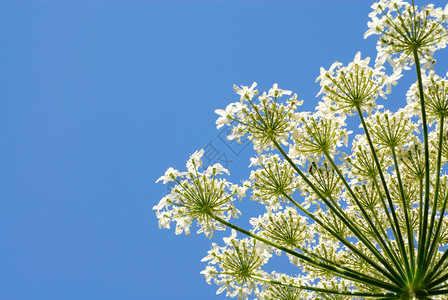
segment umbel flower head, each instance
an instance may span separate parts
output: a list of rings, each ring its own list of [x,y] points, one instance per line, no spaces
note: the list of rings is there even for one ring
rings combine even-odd
[[[327,70],[322,68],[318,79],[321,89],[318,95],[322,97],[314,112],[297,111],[302,102],[291,91],[280,89],[276,83],[266,92],[258,93],[256,82],[250,86],[233,86],[239,100],[218,111],[217,127],[229,126],[232,130],[227,139],[239,141],[247,136],[257,152],[250,160],[252,169],[248,178],[238,187],[220,176],[228,170],[217,164],[201,170],[203,150],[195,152],[187,162],[187,172],[180,172],[170,167],[159,180],[165,183],[172,181],[177,185],[154,207],[161,227],[169,228],[171,220],[176,222],[176,233],[187,232],[194,221],[210,239],[215,230],[232,229],[231,237],[225,237],[223,246],[214,243],[204,260],[208,263],[203,273],[207,282],[218,284],[218,293],[226,292],[227,297],[286,300],[311,299],[389,299],[415,300],[448,299],[448,126],[448,79],[428,69],[433,63],[433,52],[446,47],[448,6],[436,9],[431,3],[421,8],[400,0],[382,0],[372,5],[371,21],[366,36],[379,35],[376,67],[369,66],[370,58],[362,59],[359,51],[348,65],[336,62]],[[415,65],[417,80],[406,94],[407,104],[395,111],[388,110],[376,102],[389,95],[392,87],[401,77],[401,71]],[[232,222],[241,213],[235,206],[234,197],[243,198],[247,191],[254,205],[262,205],[263,212],[257,217],[249,218],[247,227]],[[273,254],[290,262],[295,270],[287,274],[277,271],[267,272]],[[356,121],[361,130],[353,136],[347,127]],[[393,75],[387,75],[383,63],[388,60],[394,68]]]
[[[271,255],[267,250],[265,245],[252,239],[245,238],[241,240],[236,238],[237,232],[233,229],[231,236],[224,239],[225,247],[219,247],[215,244],[212,245],[212,249],[209,251],[207,256],[201,260],[210,262],[206,269],[200,273],[204,274],[208,283],[212,280],[218,285],[221,285],[217,292],[218,294],[227,289],[227,296],[234,297],[238,294],[238,299],[247,299],[247,295],[254,293],[259,293],[259,284],[254,278],[265,278],[265,272],[261,270],[262,266],[267,263]]]
[[[399,76],[386,76],[382,67],[374,68],[369,67],[370,58],[361,59],[361,53],[357,52],[353,61],[344,67],[341,63],[335,61],[328,71],[321,67],[320,76],[315,80],[320,82],[321,89],[318,95],[323,94],[323,101],[322,106],[343,114],[353,115],[358,108],[369,113],[378,106],[375,101],[379,96],[386,98],[385,94],[390,93],[391,85],[395,84]],[[386,91],[383,90],[386,86]]]
[[[440,121],[443,117],[444,121],[448,119],[448,74],[443,78],[430,71],[428,75],[422,74],[424,97],[427,109],[427,114],[429,121],[433,122],[436,121]],[[420,109],[419,105],[420,101],[420,97],[418,89],[418,83],[414,83],[410,88],[407,94],[407,100],[409,105],[419,114]]]
[[[203,232],[209,237],[212,237],[214,230],[224,230],[224,226],[211,218],[211,215],[217,216],[227,221],[232,217],[237,218],[241,212],[233,206],[234,196],[244,197],[244,188],[240,187],[225,180],[217,177],[223,173],[229,174],[229,171],[219,164],[215,164],[207,168],[203,173],[198,170],[202,165],[201,158],[205,150],[200,150],[191,155],[186,165],[188,170],[187,172],[180,172],[172,168],[168,169],[164,176],[160,177],[157,181],[163,180],[163,182],[173,181],[177,183],[172,189],[170,194],[162,198],[158,205],[152,208],[156,210],[160,228],[170,228],[170,221],[176,221],[176,234],[181,234],[184,230],[187,235],[191,234],[189,228],[195,219],[200,227],[198,233]]]
[[[380,35],[377,47],[378,52],[377,65],[381,65],[388,61],[399,73],[403,68],[407,70],[414,60],[414,52],[418,55],[418,59],[421,59],[426,67],[431,67],[436,62],[433,58],[433,53],[437,50],[445,48],[448,42],[448,30],[446,25],[448,22],[448,4],[443,8],[435,8],[433,3],[420,8],[407,2],[400,0],[381,0],[372,5],[373,11],[368,15],[372,19],[368,24],[369,30],[367,30],[364,36],[366,38],[372,35]]]
[[[292,139],[294,143],[294,150],[296,156],[312,161],[319,159],[322,155],[329,154],[336,154],[338,148],[344,145],[347,146],[348,141],[348,137],[351,132],[346,130],[345,116],[327,116],[320,112],[313,114],[303,114],[298,120],[298,126],[294,128],[292,135]]]
[[[253,142],[255,149],[260,153],[271,146],[274,139],[281,142],[286,141],[292,128],[290,121],[297,107],[301,105],[303,101],[298,101],[296,94],[286,101],[286,105],[277,101],[284,95],[290,95],[291,91],[279,89],[275,83],[268,93],[265,92],[258,97],[258,104],[254,100],[254,96],[260,94],[254,88],[258,85],[254,82],[250,88],[246,86],[239,87],[234,84],[234,90],[240,97],[240,102],[232,103],[224,110],[219,109],[215,111],[220,116],[216,122],[218,129],[225,124],[229,125],[233,120],[235,124],[232,128],[232,132],[227,138],[230,140],[236,139],[239,143],[244,135],[248,135],[249,139]]]
[[[258,169],[251,171],[248,182],[247,180],[244,185],[252,190],[252,200],[259,202],[264,204],[272,210],[276,210],[281,208],[280,202],[285,200],[285,195],[291,195],[296,191],[298,184],[297,179],[294,175],[294,171],[291,166],[277,155],[268,156],[262,155],[253,160],[252,166],[259,165]]]
[[[310,297],[306,294],[308,293],[299,287],[306,283],[306,279],[293,277],[289,276],[285,274],[277,273],[275,271],[268,275],[271,282],[277,282],[282,284],[275,284],[267,285],[266,289],[259,295],[259,299],[274,300],[296,300],[307,299]]]
[[[254,229],[258,234],[279,244],[294,249],[301,246],[305,246],[306,242],[313,239],[314,231],[307,229],[308,223],[307,218],[298,214],[297,210],[291,207],[286,207],[285,210],[275,213],[271,213],[269,212],[257,218],[252,218],[250,222]]]

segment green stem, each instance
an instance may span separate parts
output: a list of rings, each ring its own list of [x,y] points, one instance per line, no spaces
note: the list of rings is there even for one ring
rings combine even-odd
[[[308,286],[284,283],[280,281],[267,279],[257,276],[251,276],[252,279],[271,284],[277,285],[294,288],[301,290],[307,290],[322,293],[329,294],[342,295],[360,297],[365,297],[372,298],[370,297],[385,299],[383,298],[388,298],[397,297],[397,295],[395,294],[373,293],[359,292],[339,291],[328,289]]]
[[[386,203],[382,194],[379,186],[377,181],[376,180],[372,180],[373,184],[374,184],[375,188],[378,192],[383,208],[386,213],[387,218],[394,236],[398,236],[393,225],[391,217],[389,212],[387,209]],[[391,244],[386,232],[383,228],[385,239],[389,244],[389,247],[394,248]],[[404,277],[406,275],[402,272],[404,272],[402,268],[400,268],[400,275],[401,273]],[[400,261],[395,252],[392,252],[396,258],[397,261]],[[378,221],[377,221],[377,223],[382,223]],[[403,266],[403,262],[401,260],[401,262]]]
[[[395,231],[398,235],[394,237],[397,240],[407,273],[407,274],[411,274],[409,262],[407,258],[407,254],[405,249],[403,237],[399,226],[399,222],[396,213],[389,191],[388,187],[383,174],[380,163],[378,158],[366,124],[359,105],[355,107],[359,116],[371,150],[383,186],[384,191],[386,195],[391,212],[394,222],[395,227]]]
[[[413,274],[415,266],[414,251],[415,251],[414,246],[414,236],[409,217],[408,210],[408,205],[406,202],[401,176],[396,154],[395,149],[394,147],[390,147],[392,153],[396,171],[397,178],[399,183],[400,194],[402,202],[406,225],[408,241],[410,258],[411,260],[411,266],[412,266],[411,270],[412,274],[411,279],[413,276]]]
[[[443,254],[439,261],[437,263],[429,274],[428,274],[423,282],[426,286],[427,283],[432,281],[433,279],[438,277],[443,271],[444,270],[439,270],[440,268],[445,262],[448,257],[448,248]]]
[[[426,238],[428,230],[429,199],[430,184],[429,163],[429,153],[428,132],[426,114],[424,99],[423,85],[417,49],[417,46],[414,46],[413,51],[414,58],[416,69],[420,98],[422,120],[425,155],[425,186],[423,223],[421,232],[419,234],[419,242],[417,264],[416,279],[415,277],[416,283],[420,281],[423,275],[424,261],[426,249]]]
[[[448,290],[435,290],[433,291],[428,291],[428,294],[431,295],[444,295],[448,294]]]
[[[440,285],[434,288],[435,289],[430,289],[430,292],[437,292],[442,290],[448,288],[448,284],[442,284],[444,285]]]
[[[296,248],[311,256],[316,259],[344,270],[351,273],[361,276],[366,276],[365,274],[361,273],[344,266],[339,263],[334,262],[330,260],[312,252],[311,252],[305,248],[299,246]],[[369,277],[369,278],[374,279],[373,277]]]
[[[400,292],[400,288],[395,285],[378,280],[365,275],[359,275],[348,272],[337,267],[328,265],[324,263],[314,260],[307,256],[275,243],[257,235],[251,232],[239,227],[211,213],[208,213],[209,216],[222,224],[248,236],[260,241],[284,252],[292,255],[308,263],[317,267],[325,269],[338,275],[342,277],[350,280],[374,285],[382,288],[392,292]]]
[[[375,267],[377,264],[369,258],[366,256],[347,240],[337,234],[337,233],[327,226],[310,212],[304,208],[299,204],[290,196],[286,194],[282,194],[290,201],[303,212],[328,232],[342,243],[348,248],[361,258],[377,269],[381,267]],[[398,285],[399,284],[395,279],[394,277],[387,277],[391,280]],[[354,270],[348,269],[350,271],[355,272]],[[363,275],[365,274],[359,273]]]
[[[436,181],[434,200],[432,211],[431,221],[430,226],[430,231],[431,233],[434,226],[438,198],[440,182],[441,162],[442,147],[443,135],[444,116],[442,115],[440,123],[438,150],[437,164]],[[447,201],[447,199],[445,199],[441,210],[441,214],[438,223],[436,231],[434,235],[434,238],[430,247],[429,253],[426,259],[425,267],[425,271],[427,270],[434,257],[434,253],[437,247],[438,240],[445,212]],[[429,243],[429,237],[428,240]]]
[[[400,281],[400,285],[405,285],[402,279],[388,263],[384,259],[378,251],[357,228],[345,215],[341,208],[337,206],[333,206],[319,191],[307,177],[303,173],[290,158],[283,149],[278,143],[277,141],[273,140],[273,142],[276,147],[281,153],[282,155],[296,171],[303,179],[313,190],[324,202],[338,217],[359,239],[381,262],[391,273],[391,274],[387,273],[384,269],[379,266],[375,264],[370,263],[373,267],[386,276],[392,281],[395,282]],[[395,276],[390,276],[392,274]]]
[[[423,179],[421,176],[419,179],[419,236],[422,231],[423,225],[423,187]]]
[[[374,217],[376,223],[379,224],[383,238],[388,244],[391,249],[394,249],[394,247],[391,243],[389,237],[388,237],[385,229],[382,223],[379,219],[377,215],[377,212],[373,206],[370,210],[372,214]],[[392,254],[394,258],[398,263],[398,270],[403,277],[403,279],[406,275],[405,276],[404,271],[402,268],[402,263],[399,258],[394,251]],[[401,262],[401,266],[400,264]]]
[[[334,169],[352,197],[360,209],[364,217],[367,221],[370,227],[375,233],[375,239],[377,243],[381,245],[382,249],[386,252],[387,256],[391,259],[398,271],[401,269],[399,264],[393,257],[391,251],[379,233],[377,229],[372,221],[370,217],[365,210],[363,206],[359,201],[356,195],[353,191],[343,175],[327,151],[324,151],[324,155],[329,161],[333,168]],[[393,267],[388,264],[391,268]],[[397,276],[396,272],[394,275]]]
[[[429,290],[430,289],[437,286],[438,285],[446,281],[447,279],[448,281],[448,274],[444,274],[444,275],[433,281],[426,286]]]
[[[398,236],[394,225],[393,227],[393,222],[392,220],[385,201],[379,186],[377,181],[376,180],[372,180],[373,183],[377,191],[381,201],[381,203],[388,219],[388,221],[391,227],[394,237]],[[385,233],[386,237],[385,239],[390,243],[389,239]],[[404,274],[403,271],[400,271],[401,274]],[[393,248],[392,245],[391,248]]]

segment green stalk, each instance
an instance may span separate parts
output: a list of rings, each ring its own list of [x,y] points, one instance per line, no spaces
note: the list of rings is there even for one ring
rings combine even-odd
[[[390,226],[391,224],[391,229],[393,233],[394,237],[398,236],[394,226],[393,227],[393,222],[390,216],[390,214],[387,208],[387,206],[377,181],[376,180],[372,180],[381,200],[381,203],[388,219]],[[386,239],[390,242],[386,233]],[[391,248],[393,248],[392,246]]]
[[[423,221],[423,179],[421,176],[419,179],[419,233],[423,232],[422,231]]]
[[[330,228],[321,221],[310,212],[304,208],[299,204],[290,196],[286,194],[284,194],[284,196],[303,212],[312,219],[323,228],[328,231],[328,232],[342,243],[348,248],[361,258],[367,262],[371,265],[376,269],[382,272],[382,269],[376,263],[366,256],[353,245]],[[389,277],[390,275],[387,277],[392,281],[398,285],[399,284],[394,277]]]
[[[379,224],[383,238],[388,244],[391,249],[393,249],[394,248],[390,241],[384,228],[377,215],[377,211],[374,210],[374,208],[369,209],[374,217],[376,223]],[[404,270],[403,272],[402,265],[398,264],[398,270],[403,277],[405,277]],[[397,263],[402,263],[399,258],[399,257],[396,256],[395,252],[392,252],[392,254]]]
[[[253,233],[237,226],[211,213],[208,213],[209,216],[222,224],[248,236],[260,241],[284,252],[292,255],[310,264],[327,270],[337,274],[342,277],[346,278],[350,280],[373,285],[393,292],[400,292],[400,288],[396,286],[370,277],[371,276],[353,274],[337,267],[330,266],[326,264],[312,259],[302,254],[280,245],[268,240]]]
[[[443,135],[444,115],[441,116],[440,125],[438,151],[436,180],[435,193],[432,213],[430,226],[431,230],[434,226],[438,198],[440,182],[441,160]],[[441,210],[441,214],[439,220],[436,231],[434,235],[434,238],[430,247],[430,250],[427,257],[426,256],[425,270],[427,270],[430,264],[435,256],[433,256],[435,251],[437,247],[436,247],[438,240],[441,228],[443,219],[445,212],[447,199],[444,200],[443,206]],[[428,242],[429,244],[429,237]]]
[[[383,205],[383,208],[386,213],[388,221],[391,226],[392,234],[393,232],[394,236],[397,236],[397,232],[395,231],[395,227],[393,226],[392,219],[391,219],[389,211],[387,209],[386,203],[382,194],[380,188],[378,184],[379,183],[374,180],[372,180],[373,183],[376,189],[381,200],[381,204]],[[385,237],[385,238],[389,244],[391,244],[388,236],[384,229],[383,229]],[[399,257],[397,257],[397,261],[399,261]],[[404,273],[400,272],[404,276],[405,276]],[[393,248],[395,247],[391,246],[389,247]],[[395,255],[396,255],[393,251],[392,253]],[[401,262],[402,264],[404,263],[402,262]]]
[[[444,282],[448,279],[448,274],[444,274],[444,275],[428,284],[426,287],[429,289],[430,289]]]
[[[448,248],[444,253],[441,258],[437,263],[429,274],[428,274],[423,282],[425,285],[429,282],[430,282],[439,275],[444,271],[442,270],[439,271],[440,268],[444,263],[448,257]]]
[[[448,286],[448,284],[443,284],[445,285],[438,286],[435,288],[431,290],[430,291],[434,292],[439,291],[443,289],[446,289]]]
[[[414,246],[414,237],[409,218],[408,211],[408,206],[406,203],[404,192],[399,166],[397,159],[396,153],[394,147],[390,147],[392,153],[396,171],[396,173],[399,184],[400,193],[402,201],[403,209],[405,216],[407,231],[409,250],[410,257],[411,261],[411,266],[412,266],[411,270],[412,274],[411,278],[412,278],[414,274],[413,274],[415,266],[414,251],[415,251]]]
[[[356,105],[357,112],[359,116],[371,150],[376,165],[379,173],[380,177],[388,202],[391,212],[395,225],[395,229],[398,236],[395,237],[398,243],[403,260],[408,274],[411,274],[410,269],[409,262],[407,258],[407,254],[405,249],[403,237],[401,231],[399,227],[399,222],[395,210],[388,188],[377,156],[376,152],[363,116],[360,107]]]
[[[392,260],[392,261],[398,270],[400,269],[398,262],[393,259],[392,258],[392,256],[391,251],[382,238],[374,224],[367,213],[362,205],[359,201],[356,195],[353,191],[343,175],[327,151],[324,151],[324,153],[325,157],[329,160],[331,165],[338,175],[353,198],[360,209],[364,217],[375,234],[375,240],[380,244],[387,254]]]
[[[429,153],[428,132],[426,114],[424,99],[423,85],[417,49],[417,45],[413,47],[413,52],[417,75],[420,98],[423,131],[425,154],[425,195],[423,220],[423,224],[421,232],[419,234],[419,242],[417,264],[416,279],[415,277],[416,283],[420,281],[423,275],[424,261],[426,249],[426,237],[429,230],[428,226],[429,202],[430,179],[429,176]]]
[[[326,263],[337,267],[348,272],[352,273],[357,275],[366,276],[365,274],[358,272],[347,267],[340,265],[342,264],[337,263],[311,252],[305,248],[299,246],[296,248],[311,256],[318,260],[322,261]]]
[[[382,268],[377,268],[379,267],[375,265],[371,265],[374,267],[386,276],[393,281],[399,280],[403,285],[404,283],[402,279],[395,271],[390,265],[381,255],[378,251],[354,225],[350,222],[349,218],[343,216],[344,213],[341,208],[337,207],[337,209],[324,197],[307,177],[303,173],[295,164],[289,157],[277,141],[273,140],[273,142],[276,147],[290,164],[303,179],[313,190],[324,202],[329,208],[333,210],[338,217],[363,243],[377,258],[391,273],[391,274],[385,272]],[[393,280],[389,277],[390,275],[396,276]],[[342,215],[341,213],[339,210],[342,210]]]
[[[435,290],[433,291],[428,291],[428,294],[431,295],[444,295],[448,294],[448,290]]]
[[[282,283],[284,282],[273,280],[267,279],[257,276],[251,276],[252,279],[271,284],[277,285],[294,288],[301,290],[306,290],[313,291],[321,293],[338,295],[342,295],[360,297],[377,298],[384,299],[396,297],[398,296],[395,294],[373,293],[360,292],[338,291],[329,289],[313,287],[301,285]]]

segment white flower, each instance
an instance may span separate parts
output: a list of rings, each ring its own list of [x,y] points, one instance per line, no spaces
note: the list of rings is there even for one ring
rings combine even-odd
[[[288,162],[282,161],[278,155],[272,155],[268,157],[265,157],[259,165],[259,168],[251,172],[249,177],[250,181],[246,182],[246,186],[252,189],[252,199],[266,206],[266,210],[276,210],[280,208],[279,201],[285,198],[285,195],[290,195],[294,193],[298,185],[296,176],[294,176],[294,171]]]
[[[232,229],[231,231],[231,235],[228,237],[224,237],[223,240],[224,241],[226,245],[231,245],[232,241],[236,238],[237,234],[237,233],[235,229]]]
[[[207,265],[205,269],[206,270],[201,271],[200,274],[204,275],[207,283],[210,284],[211,284],[211,280],[216,278],[217,271],[215,267]]]
[[[177,177],[181,177],[183,175],[178,171],[171,167],[169,167],[166,171],[164,175],[159,178],[156,182],[157,183],[162,180],[163,180],[163,184],[166,184],[167,182],[174,181]]]
[[[194,172],[197,168],[202,167],[202,159],[201,159],[204,153],[204,149],[203,149],[195,151],[192,155],[191,155],[189,160],[188,160],[186,165],[189,172]]]
[[[257,84],[255,81],[251,86],[250,88],[246,86],[241,86],[241,88],[235,85],[233,85],[233,88],[236,93],[241,96],[240,98],[241,102],[242,102],[247,99],[248,99],[252,100],[253,96],[258,94],[258,90],[254,90],[257,85]]]
[[[212,176],[213,174],[217,175],[221,175],[223,173],[227,173],[225,174],[230,175],[230,172],[220,164],[218,163],[216,163],[211,166],[208,167],[205,172],[208,176]]]
[[[284,95],[291,95],[292,91],[279,89],[277,84],[276,82],[270,90],[269,89],[268,96],[278,98],[283,96]]]
[[[153,206],[153,210],[161,210],[169,205],[169,204],[168,200],[169,196],[166,196],[161,199],[157,205]]]
[[[227,106],[225,110],[219,109],[215,110],[216,115],[217,114],[221,116],[216,120],[217,128],[218,129],[225,125],[230,126],[230,123],[234,117],[236,113],[238,113],[243,107],[242,103],[236,102],[236,103],[232,103]]]
[[[260,156],[252,157],[250,159],[251,163],[250,163],[249,167],[261,165],[265,160],[266,159],[266,155],[258,155]]]

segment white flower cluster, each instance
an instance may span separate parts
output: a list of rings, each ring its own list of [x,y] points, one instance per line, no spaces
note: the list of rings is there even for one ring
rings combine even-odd
[[[370,117],[366,119],[367,127],[369,128],[373,138],[373,141],[380,149],[384,147],[390,148],[394,148],[408,146],[411,142],[415,141],[415,137],[412,132],[417,129],[411,120],[412,116],[408,110],[400,109],[397,113],[393,113],[387,110],[383,112],[377,111]]]
[[[275,284],[266,285],[266,288],[260,293],[256,299],[265,300],[297,300],[312,299],[311,295],[299,287],[304,285],[309,282],[304,278],[294,277],[289,276],[285,274],[278,273],[274,271],[269,275],[268,279],[272,282],[279,283]]]
[[[248,181],[245,182],[244,186],[253,190],[251,199],[265,205],[267,210],[274,211],[282,208],[280,200],[284,201],[285,195],[290,195],[295,192],[299,184],[298,179],[290,165],[275,154],[270,156],[260,155],[257,159],[253,159],[252,165],[256,165],[260,166],[257,170],[252,170]]]
[[[290,155],[295,158],[298,158],[302,161],[317,161],[324,155],[335,155],[338,153],[337,148],[348,145],[348,141],[349,135],[353,132],[346,130],[345,116],[325,115],[322,111],[318,111],[313,114],[307,113],[302,115],[298,119],[297,126],[293,129],[292,136],[293,145],[290,149]]]
[[[431,68],[434,63],[433,55],[434,51],[445,48],[448,42],[448,29],[445,27],[448,22],[448,4],[443,8],[435,8],[433,4],[429,4],[424,7],[419,8],[401,0],[380,0],[372,5],[373,10],[369,15],[371,20],[368,24],[369,30],[366,31],[364,38],[373,35],[381,35],[377,45],[378,57],[377,55],[376,65],[381,67],[387,60],[394,69],[396,73],[400,73],[402,69],[408,69],[413,63],[413,52],[416,51],[420,59],[424,62],[423,66]]]
[[[233,202],[236,194],[240,199],[244,197],[245,188],[231,183],[217,176],[223,173],[230,174],[228,170],[223,167],[219,164],[215,164],[207,168],[203,173],[198,170],[202,165],[201,157],[205,151],[203,149],[192,154],[187,162],[187,172],[180,172],[170,167],[164,175],[157,180],[165,183],[172,181],[177,183],[168,195],[162,198],[158,204],[153,207],[159,220],[159,228],[170,228],[170,221],[176,221],[176,234],[181,234],[184,230],[187,235],[191,234],[189,228],[195,219],[200,227],[198,233],[204,232],[207,237],[212,238],[214,230],[224,230],[225,226],[213,219],[212,216],[216,216],[224,220],[228,220],[232,217],[236,218],[241,214],[239,210],[235,208]]]
[[[314,242],[314,231],[312,230],[313,224],[308,224],[308,218],[300,215],[294,207],[287,207],[283,210],[275,213],[266,213],[256,218],[251,218],[250,223],[253,227],[254,232],[278,244],[295,250],[298,247],[304,247],[308,244]],[[276,249],[273,249],[279,254],[282,253]]]
[[[321,89],[318,95],[323,94],[323,98],[324,102],[320,103],[320,110],[332,115],[332,110],[342,114],[353,115],[358,108],[369,113],[378,106],[375,101],[379,96],[386,99],[386,94],[390,93],[391,89],[391,85],[395,85],[399,75],[393,76],[387,76],[384,72],[382,67],[373,68],[369,67],[370,58],[361,59],[361,54],[359,51],[355,56],[354,60],[344,67],[342,63],[338,62],[333,63],[328,71],[321,67],[320,76],[315,80],[320,82]],[[386,86],[386,91],[383,90]]]
[[[240,87],[234,85],[234,90],[240,97],[240,102],[233,103],[229,104],[225,110],[219,109],[215,111],[220,116],[216,122],[218,128],[226,124],[230,127],[232,120],[236,123],[232,128],[232,132],[227,138],[230,140],[236,139],[239,143],[242,137],[248,134],[248,138],[253,142],[255,148],[259,153],[272,147],[272,140],[274,139],[280,142],[286,141],[292,128],[290,121],[295,111],[303,102],[297,100],[296,94],[286,101],[286,105],[277,101],[284,95],[290,95],[291,91],[279,89],[275,83],[268,93],[265,92],[257,98],[259,103],[255,103],[254,96],[259,94],[255,88],[257,84],[253,83],[251,87],[244,86]]]
[[[260,268],[266,264],[271,256],[265,244],[246,238],[240,240],[236,238],[236,231],[232,230],[231,237],[224,238],[225,246],[220,248],[213,242],[212,249],[208,251],[208,255],[201,260],[208,261],[208,265],[205,270],[200,273],[205,275],[206,281],[210,284],[212,279],[216,285],[221,286],[216,293],[219,294],[226,290],[228,297],[234,297],[238,296],[238,300],[247,299],[248,295],[260,293],[259,282],[254,278],[262,278],[266,277],[266,273]]]
[[[437,75],[433,72],[429,72],[429,75],[422,74],[424,97],[426,105],[428,120],[432,123],[443,117],[446,120],[448,120],[448,74],[443,78]],[[413,108],[416,114],[420,114],[421,109],[420,106],[420,100],[418,83],[414,83],[407,92],[407,101],[409,106]]]

